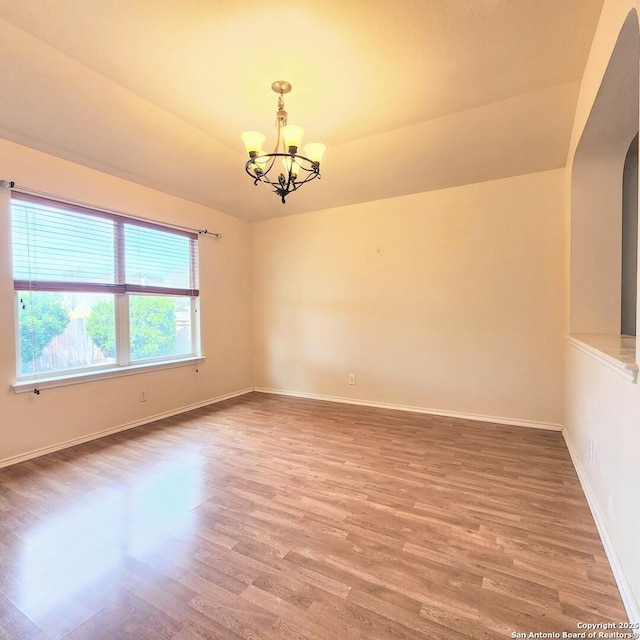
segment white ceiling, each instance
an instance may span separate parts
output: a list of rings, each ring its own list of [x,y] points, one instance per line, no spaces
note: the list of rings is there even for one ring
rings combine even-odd
[[[250,0],[0,0],[0,54],[3,59],[0,134],[10,140],[208,205],[245,219],[257,219],[349,204],[564,166],[578,88],[603,0],[306,0],[260,3]],[[244,172],[245,153],[239,134],[246,129],[263,130],[272,145],[277,97],[269,87],[278,78],[290,81],[294,89],[285,99],[290,121],[306,127],[306,141],[323,141],[328,145],[321,180],[305,186],[284,205],[264,188],[254,186]]]

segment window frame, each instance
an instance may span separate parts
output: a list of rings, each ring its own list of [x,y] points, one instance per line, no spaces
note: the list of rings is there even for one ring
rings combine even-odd
[[[40,280],[17,278],[13,279],[15,314],[15,381],[12,386],[17,393],[33,390],[139,373],[145,371],[197,364],[205,359],[201,354],[200,319],[198,232],[186,229],[97,208],[34,195],[17,191],[12,194],[10,205],[12,228],[14,223],[14,204],[29,203],[62,211],[110,220],[114,223],[113,239],[114,243],[114,282],[109,284],[60,280]],[[99,293],[113,295],[114,304],[115,362],[89,366],[21,374],[20,333],[20,292]],[[190,328],[189,332],[191,351],[185,354],[146,358],[131,361],[131,346],[129,303],[131,295],[139,296],[187,298],[190,308]],[[137,284],[126,281],[125,246],[125,229],[127,224],[135,228],[144,228],[188,238],[189,287],[185,288]],[[15,274],[16,257],[12,256],[12,266]]]

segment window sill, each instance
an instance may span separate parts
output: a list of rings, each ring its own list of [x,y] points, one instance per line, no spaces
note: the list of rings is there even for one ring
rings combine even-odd
[[[119,377],[178,367],[197,365],[206,359],[202,356],[190,356],[190,357],[158,362],[149,362],[119,367],[74,373],[43,376],[36,379],[32,378],[18,380],[12,386],[16,393],[33,392],[34,388],[40,390]]]
[[[637,384],[639,366],[636,361],[636,337],[632,336],[611,334],[573,334],[568,337],[569,343],[614,371],[632,382]]]

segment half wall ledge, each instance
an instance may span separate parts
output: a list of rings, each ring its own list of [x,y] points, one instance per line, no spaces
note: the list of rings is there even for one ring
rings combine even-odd
[[[567,337],[570,344],[579,349],[591,357],[601,362],[614,371],[632,382],[637,384],[639,367],[636,354],[636,337],[632,336],[616,334],[572,334]]]

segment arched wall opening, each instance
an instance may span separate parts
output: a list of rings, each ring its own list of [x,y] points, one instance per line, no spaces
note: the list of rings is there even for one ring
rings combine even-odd
[[[637,316],[638,278],[638,137],[637,134],[629,148],[625,161],[623,178],[622,223],[622,245],[621,334],[636,337]]]
[[[627,191],[624,198],[627,208],[634,200],[628,188],[635,188],[635,205],[637,217],[637,180],[624,180],[625,164],[629,172],[628,154],[638,131],[639,74],[640,38],[637,12],[633,10],[629,14],[621,30],[575,154],[572,171],[571,194],[572,209],[571,215],[570,304],[569,326],[571,334],[595,334],[622,335],[623,281],[623,184]],[[637,309],[629,310],[629,269],[627,265],[624,278],[626,295],[625,310],[627,327],[629,313],[637,314]],[[625,223],[624,234],[631,234],[629,225]],[[628,248],[624,256],[628,264],[630,252]],[[637,227],[635,241],[637,246]]]

